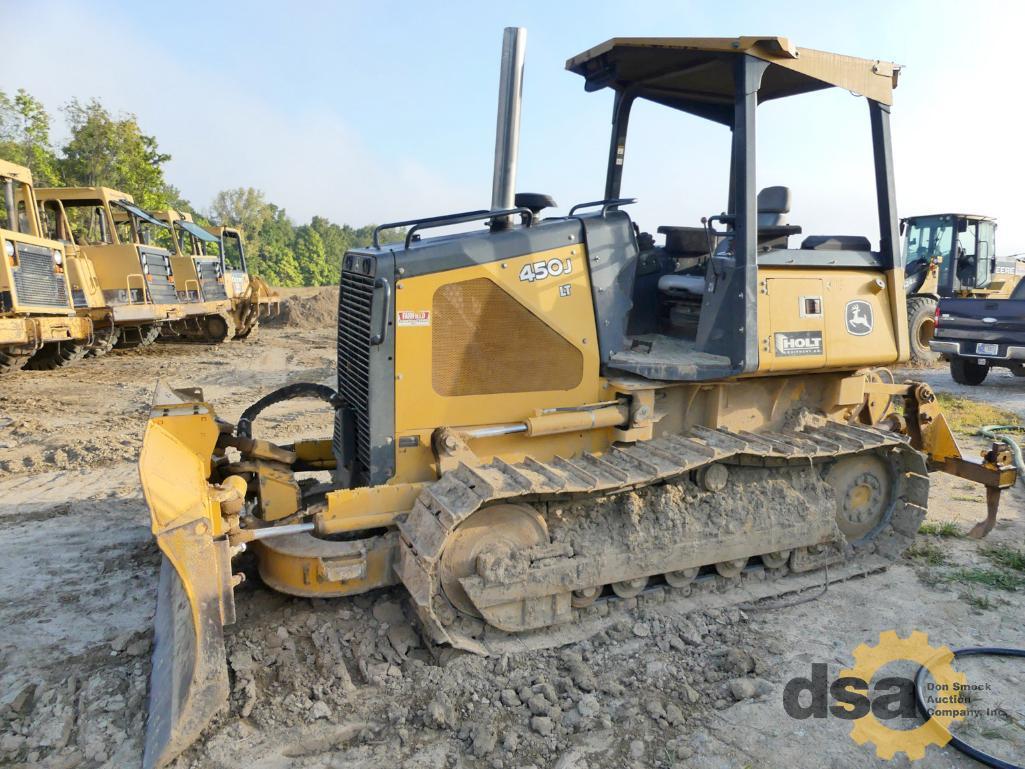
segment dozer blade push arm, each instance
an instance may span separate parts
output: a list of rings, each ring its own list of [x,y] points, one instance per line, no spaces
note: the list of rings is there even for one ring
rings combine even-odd
[[[1002,490],[1013,486],[1017,479],[1017,472],[1008,449],[995,441],[988,450],[982,453],[980,459],[972,459],[964,456],[953,435],[932,389],[925,383],[907,383],[904,387],[904,426],[913,446],[927,454],[930,468],[982,484],[986,489],[987,517],[972,528],[967,536],[977,539],[985,537],[995,525]]]

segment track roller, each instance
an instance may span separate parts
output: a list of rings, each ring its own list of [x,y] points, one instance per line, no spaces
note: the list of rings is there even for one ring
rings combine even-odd
[[[747,563],[748,558],[739,558],[721,562],[715,564],[715,569],[720,576],[727,578],[734,578],[740,575]]]
[[[639,578],[612,583],[611,587],[614,593],[621,598],[631,598],[640,594],[648,584],[648,577]]]

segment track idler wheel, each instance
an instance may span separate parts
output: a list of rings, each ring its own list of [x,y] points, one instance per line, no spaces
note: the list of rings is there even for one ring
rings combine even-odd
[[[203,319],[203,333],[206,341],[217,344],[222,343],[233,337],[236,331],[235,319],[230,314],[224,313],[206,315]]]
[[[836,516],[837,525],[849,542],[854,543],[870,538],[887,520],[888,513],[892,510],[892,496],[894,477],[890,465],[881,457],[875,454],[864,454],[842,458],[827,471],[825,480],[834,490],[837,505]]]
[[[463,613],[477,618],[481,616],[460,583],[461,579],[478,573],[478,558],[483,555],[505,556],[549,543],[548,529],[543,517],[530,506],[521,504],[496,504],[481,509],[471,515],[456,528],[442,554],[438,568],[438,575],[442,591],[454,607]]]

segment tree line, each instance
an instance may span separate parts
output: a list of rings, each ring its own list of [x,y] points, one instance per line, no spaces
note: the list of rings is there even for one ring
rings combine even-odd
[[[208,211],[197,211],[165,177],[164,166],[172,157],[160,150],[156,137],[143,132],[134,114],[113,114],[98,100],[72,100],[62,108],[69,132],[67,142],[57,148],[51,138],[52,117],[40,102],[22,88],[12,96],[0,90],[0,158],[29,167],[37,186],[105,186],[127,192],[142,208],[188,210],[198,222],[237,226],[245,235],[249,270],[276,286],[331,285],[338,283],[342,256],[348,249],[370,244],[374,225],[355,227],[315,215],[308,224],[296,224],[283,208],[268,201],[262,191],[251,188],[230,188],[217,193]],[[401,236],[399,232],[385,232],[382,239],[387,243]]]

